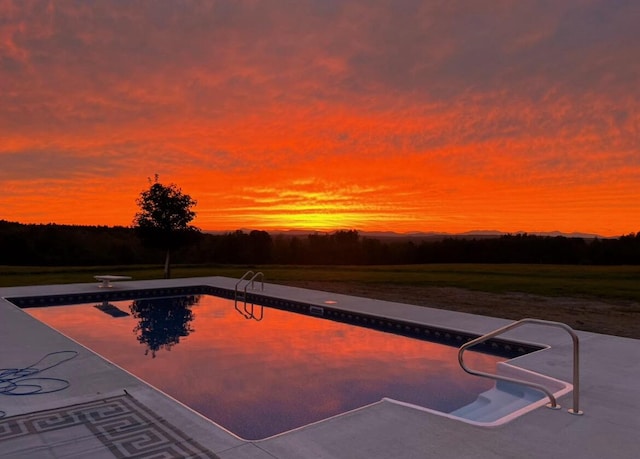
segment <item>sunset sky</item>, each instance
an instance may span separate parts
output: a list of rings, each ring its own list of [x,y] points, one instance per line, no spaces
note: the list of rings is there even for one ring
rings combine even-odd
[[[631,0],[467,1],[396,0],[146,1],[0,1],[0,219],[30,223],[132,225],[137,197],[157,172],[162,183],[175,183],[198,201],[195,225],[205,230],[282,229],[463,232],[472,230],[589,232],[611,237],[640,230],[640,2]]]

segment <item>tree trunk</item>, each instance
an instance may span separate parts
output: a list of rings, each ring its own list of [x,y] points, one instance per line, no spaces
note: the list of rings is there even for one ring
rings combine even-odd
[[[164,277],[165,279],[169,279],[170,277],[170,249],[167,249],[165,261],[164,270]]]

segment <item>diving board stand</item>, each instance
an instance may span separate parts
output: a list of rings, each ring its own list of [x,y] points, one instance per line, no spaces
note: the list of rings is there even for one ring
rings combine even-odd
[[[112,282],[126,280],[130,280],[133,278],[129,276],[111,275],[97,275],[93,277],[100,282],[99,287],[102,288],[109,288],[113,287]]]

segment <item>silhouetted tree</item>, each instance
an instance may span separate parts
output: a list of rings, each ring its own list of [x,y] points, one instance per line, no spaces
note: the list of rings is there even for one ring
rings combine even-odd
[[[270,263],[272,260],[272,253],[273,241],[268,232],[262,231],[254,230],[249,233],[249,246],[251,258],[250,263],[263,264]]]
[[[134,300],[130,306],[131,314],[140,321],[134,329],[139,342],[146,345],[145,355],[151,352],[152,357],[156,358],[156,352],[162,349],[170,350],[175,345],[179,343],[180,338],[188,336],[194,329],[190,326],[194,316],[191,307],[199,302],[201,297],[196,295],[179,297],[144,299]]]
[[[181,189],[174,184],[166,185],[159,183],[157,173],[155,179],[151,184],[149,189],[142,192],[136,202],[140,208],[140,212],[136,213],[134,220],[134,226],[139,236],[150,246],[166,250],[164,273],[165,278],[170,278],[170,258],[171,250],[183,245],[199,233],[198,228],[188,225],[197,215],[192,209],[197,203],[191,196],[182,193]]]
[[[359,234],[357,230],[340,230],[330,235],[330,244],[332,248],[332,258],[331,262],[337,264],[361,264],[361,254]]]

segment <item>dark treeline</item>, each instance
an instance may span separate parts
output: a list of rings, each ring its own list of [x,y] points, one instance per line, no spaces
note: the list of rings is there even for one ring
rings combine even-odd
[[[380,239],[361,236],[356,230],[295,236],[283,234],[272,235],[263,231],[238,231],[221,234],[201,233],[188,245],[175,252],[174,261],[178,263],[338,265],[336,264],[363,265],[449,263],[524,263],[557,264],[640,264],[640,233],[626,235],[615,239],[589,239],[521,234],[479,238],[447,237],[439,239],[417,238],[390,238]],[[0,265],[32,265],[59,266],[145,264],[161,263],[164,256],[162,251],[144,246],[132,228],[98,226],[40,225],[13,223],[0,220]]]

